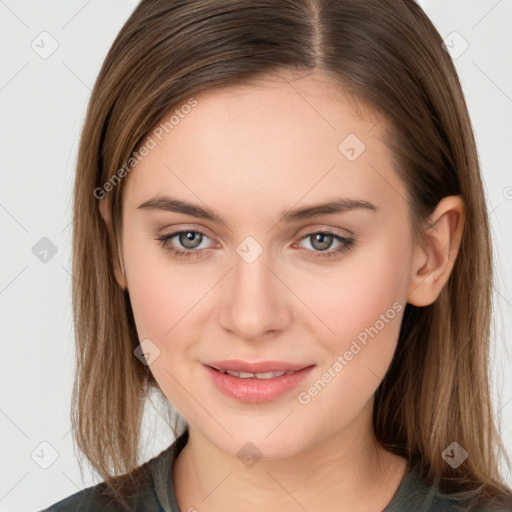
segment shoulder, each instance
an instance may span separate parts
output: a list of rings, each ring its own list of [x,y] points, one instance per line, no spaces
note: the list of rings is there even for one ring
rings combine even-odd
[[[485,503],[485,500],[481,498],[478,502],[480,504],[475,504],[473,500],[463,495],[451,495],[438,492],[432,501],[431,507],[427,510],[430,512],[445,512],[443,511],[454,512],[509,512],[512,510],[510,507],[500,506],[489,502]]]
[[[94,486],[82,490],[57,502],[41,512],[71,512],[75,511],[86,512],[93,512],[101,510],[107,512],[121,512],[144,510],[140,506],[142,496],[133,496],[127,501],[125,505],[114,499],[108,492],[106,485],[103,482]]]
[[[40,512],[94,512],[98,511],[105,512],[140,512],[150,510],[160,510],[158,489],[155,489],[155,480],[161,481],[160,474],[167,467],[175,445],[173,444],[159,454],[127,474],[120,476],[116,480],[123,488],[123,498],[114,496],[105,482],[101,482],[93,486],[81,490],[53,504]]]
[[[399,512],[412,510],[424,512],[511,512],[512,509],[508,507],[502,507],[489,503],[485,504],[485,500],[479,499],[480,506],[475,504],[476,494],[467,492],[447,493],[442,491],[437,482],[427,483],[414,468],[409,467],[404,478],[397,491],[392,501],[383,512]]]
[[[461,497],[460,498],[441,495],[437,495],[432,502],[431,507],[427,510],[430,512],[445,512],[443,511],[452,512],[510,512],[511,509],[499,508],[490,504],[486,505],[474,505],[471,501]]]

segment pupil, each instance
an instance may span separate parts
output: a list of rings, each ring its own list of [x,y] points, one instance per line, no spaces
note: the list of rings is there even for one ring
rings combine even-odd
[[[196,235],[200,240],[201,234],[199,233],[191,232],[187,232],[181,234],[180,238],[185,234],[185,239],[180,239],[180,240],[180,242],[184,247],[189,248],[195,248],[198,244],[196,240],[195,242]]]
[[[321,233],[314,235],[314,241],[313,246],[319,250],[324,250],[329,248],[332,242],[332,235],[324,234]],[[316,243],[316,242],[320,242],[319,246],[315,245]]]

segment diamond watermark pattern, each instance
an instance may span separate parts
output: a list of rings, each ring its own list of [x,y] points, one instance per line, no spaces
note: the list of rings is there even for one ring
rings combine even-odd
[[[31,453],[31,458],[43,469],[47,469],[58,459],[59,455],[58,451],[47,441],[42,441]]]
[[[31,43],[31,48],[43,59],[47,59],[58,49],[59,45],[53,36],[46,31],[42,31]]]
[[[46,237],[42,237],[32,248],[32,252],[41,262],[46,263],[57,253],[58,250],[54,243]]]
[[[468,49],[469,45],[468,41],[459,33],[453,30],[443,41],[443,48],[451,55],[452,59],[456,59],[459,57]]]
[[[261,452],[252,442],[248,442],[237,452],[237,456],[241,461],[244,464],[249,468],[251,468],[261,459],[263,454]]]
[[[240,256],[247,263],[252,263],[261,255],[263,251],[263,247],[252,237],[248,236],[240,243],[236,249],[236,251]]]
[[[452,468],[456,468],[460,466],[468,457],[468,453],[463,449],[461,445],[456,442],[452,442],[442,453],[442,457]]]
[[[350,134],[339,144],[338,149],[349,161],[354,161],[365,151],[366,147],[364,143],[354,134]]]
[[[160,355],[161,352],[157,345],[149,339],[144,339],[140,344],[134,351],[135,356],[144,364],[147,366],[151,365]]]

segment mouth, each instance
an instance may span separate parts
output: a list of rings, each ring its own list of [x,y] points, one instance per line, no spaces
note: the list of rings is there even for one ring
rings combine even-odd
[[[247,379],[253,378],[265,380],[283,376],[291,374],[296,372],[294,370],[286,371],[282,371],[260,372],[256,373],[222,369],[217,371],[221,373],[233,376],[238,378]]]
[[[314,364],[300,364],[278,361],[269,361],[254,363],[242,361],[224,361],[203,364],[216,387],[224,394],[237,400],[252,403],[261,403],[275,400],[291,391],[301,383],[315,366]]]
[[[295,371],[303,369],[312,365],[312,363],[304,364],[281,361],[268,361],[252,362],[240,360],[227,360],[223,361],[219,361],[202,363],[218,371],[226,371],[242,373],[249,373],[254,375],[270,373],[291,373]]]

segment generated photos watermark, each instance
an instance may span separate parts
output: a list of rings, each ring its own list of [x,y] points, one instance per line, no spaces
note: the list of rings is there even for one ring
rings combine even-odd
[[[351,343],[349,349],[345,351],[342,355],[338,355],[336,359],[333,363],[321,376],[317,381],[306,390],[299,393],[297,397],[298,401],[303,405],[309,404],[313,398],[319,394],[349,363],[358,354],[367,346],[370,337],[372,340],[396,315],[402,311],[403,307],[399,302],[395,302],[385,313],[380,314],[379,318],[370,326],[361,331]]]
[[[94,189],[93,194],[95,198],[100,200],[106,197],[106,194],[115,188],[128,173],[134,168],[136,164],[143,160],[146,155],[158,145],[166,134],[168,134],[190,113],[193,108],[197,106],[198,102],[193,97],[188,100],[186,104],[175,110],[168,120],[159,124],[147,137],[144,143],[138,149],[138,151],[134,151],[131,157],[126,161],[124,165],[117,170],[102,186]]]

